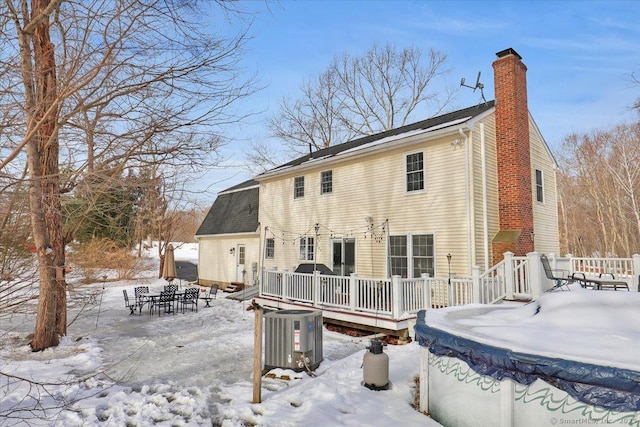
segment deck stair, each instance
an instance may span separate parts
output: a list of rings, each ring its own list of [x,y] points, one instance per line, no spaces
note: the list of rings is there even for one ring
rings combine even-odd
[[[236,282],[232,282],[226,286],[223,290],[224,292],[229,293],[234,293],[240,291],[244,289],[244,284],[242,283]]]

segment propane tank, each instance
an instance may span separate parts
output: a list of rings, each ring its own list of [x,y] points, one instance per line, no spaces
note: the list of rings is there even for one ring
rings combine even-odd
[[[377,339],[373,339],[370,346],[366,348],[370,350],[364,354],[363,366],[364,384],[367,388],[374,390],[385,390],[389,389],[389,356],[383,352],[383,343]]]

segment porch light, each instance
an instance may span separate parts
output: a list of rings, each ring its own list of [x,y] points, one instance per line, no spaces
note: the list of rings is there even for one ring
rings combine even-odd
[[[235,248],[233,246],[232,248],[230,248],[229,252],[232,256],[235,252]]]

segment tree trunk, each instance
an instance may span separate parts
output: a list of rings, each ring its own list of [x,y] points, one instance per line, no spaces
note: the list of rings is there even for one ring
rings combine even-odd
[[[21,44],[21,51],[29,117],[27,129],[27,134],[31,136],[27,145],[27,151],[30,174],[30,201],[33,235],[37,249],[38,265],[40,272],[40,290],[34,337],[32,343],[32,350],[39,351],[59,344],[59,335],[66,335],[66,285],[64,277],[65,255],[62,228],[59,169],[58,163],[59,149],[57,134],[57,120],[58,114],[54,46],[51,42],[48,16],[42,17],[44,13],[51,13],[50,0],[33,0],[32,5],[31,21],[36,23],[31,36],[28,31],[19,29],[21,39],[26,42]],[[29,38],[33,44],[33,57],[29,48]]]

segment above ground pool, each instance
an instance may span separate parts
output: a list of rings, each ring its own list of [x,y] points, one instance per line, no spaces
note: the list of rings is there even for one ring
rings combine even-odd
[[[423,387],[428,396],[421,396],[425,408],[435,419],[449,426],[477,425],[478,417],[492,425],[545,425],[541,419],[529,424],[527,418],[547,417],[550,426],[565,419],[565,423],[616,420],[629,425],[640,425],[640,293],[621,291],[594,291],[577,287],[570,290],[549,292],[527,304],[468,305],[420,312],[415,329],[416,339],[428,356],[422,358]],[[509,389],[510,396],[505,397],[502,389]],[[457,408],[458,415],[449,413]],[[528,388],[535,384],[536,392]]]

